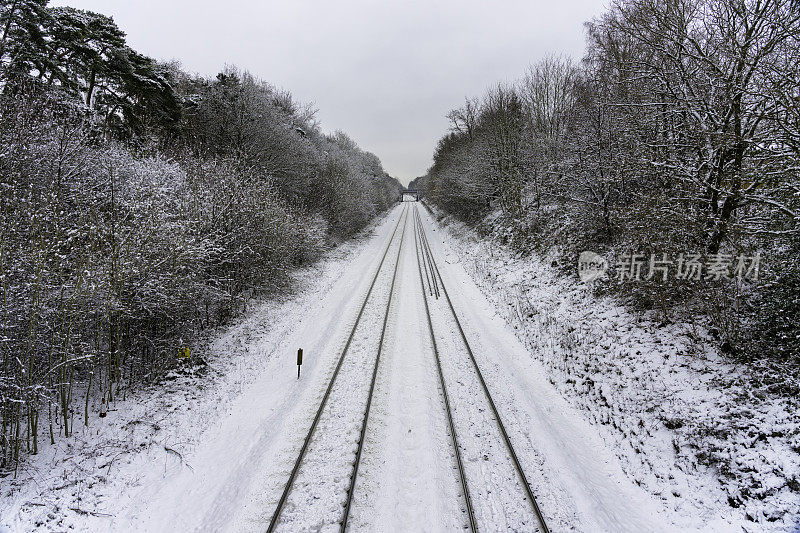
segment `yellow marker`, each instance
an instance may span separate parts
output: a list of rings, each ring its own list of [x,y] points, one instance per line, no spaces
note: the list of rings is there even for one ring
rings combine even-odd
[[[181,351],[180,353],[180,357],[187,358],[187,359],[190,358],[190,351],[188,347],[184,347]]]

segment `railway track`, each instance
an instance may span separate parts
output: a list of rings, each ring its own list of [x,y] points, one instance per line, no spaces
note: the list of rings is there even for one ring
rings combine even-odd
[[[404,207],[392,232],[304,440],[266,531],[289,530],[316,530],[337,527],[342,533],[347,529],[388,325],[409,218],[413,229],[417,266],[443,403],[464,504],[463,509],[469,531],[497,530],[549,532],[521,465],[454,308],[430,245],[418,209]],[[381,324],[379,336],[375,333],[377,323]]]
[[[431,249],[418,209],[415,205],[413,209],[415,245],[427,319],[443,400],[445,407],[470,530],[474,532],[482,529],[550,532],[504,425],[456,312]],[[446,307],[439,300],[440,291],[445,296]],[[527,505],[528,513],[521,507]]]
[[[293,530],[317,529],[338,523],[340,531],[346,530],[366,432],[397,276],[410,208],[405,207],[390,237],[349,335],[330,378],[326,389],[271,518],[267,532],[277,531],[282,524]],[[384,268],[389,251],[394,248],[401,223],[396,256],[391,269]],[[369,325],[382,315],[380,335],[376,343]],[[390,283],[379,282],[379,278],[391,278]],[[380,294],[387,284],[388,294]],[[371,372],[367,376],[364,370],[370,368]],[[322,478],[323,471],[329,475]]]

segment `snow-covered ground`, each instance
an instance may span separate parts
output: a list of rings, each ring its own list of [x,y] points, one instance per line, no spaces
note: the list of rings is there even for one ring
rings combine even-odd
[[[116,401],[106,418],[92,418],[89,427],[78,430],[68,439],[57,439],[55,446],[43,445],[39,454],[26,461],[16,480],[2,479],[0,502],[0,530],[180,531],[232,521],[249,495],[260,464],[290,459],[270,453],[280,427],[301,433],[306,425],[287,413],[310,413],[338,339],[332,332],[344,329],[365,289],[362,273],[372,269],[395,218],[389,215],[360,239],[341,245],[316,266],[297,273],[298,294],[290,298],[252,305],[247,315],[221,332],[206,346],[194,348],[192,357],[207,360],[208,369],[189,368],[171,373],[163,382]],[[302,346],[305,351],[302,379],[296,380],[295,351]]]
[[[403,256],[399,264],[395,300],[377,381],[375,397],[353,502],[351,529],[357,531],[458,531],[464,527],[463,505],[445,413],[440,394],[434,359],[430,351],[430,344],[416,262],[412,219],[409,217]]]
[[[488,240],[479,238],[463,225],[451,221],[436,233],[444,259],[458,270],[464,267],[534,360],[553,388],[586,420],[591,421],[598,448],[615,456],[612,463],[619,464],[626,475],[677,515],[676,524],[683,530],[724,531],[799,531],[800,523],[800,418],[797,398],[753,387],[743,367],[730,364],[711,347],[713,343],[703,329],[676,324],[663,325],[630,312],[612,298],[596,298],[576,279],[566,279],[549,267],[549,262],[532,257],[522,258]],[[541,451],[559,443],[557,439],[546,438],[538,444]],[[592,487],[590,479],[575,479],[577,486]],[[563,471],[565,480],[573,469]]]
[[[544,515],[553,531],[566,531],[574,528],[579,531],[667,531],[680,529],[674,523],[675,518],[657,500],[637,486],[626,476],[611,450],[606,448],[593,427],[559,395],[550,383],[543,367],[523,346],[467,272],[447,240],[442,238],[447,234],[425,213],[424,218],[428,224],[430,242],[457,313],[509,433]],[[450,363],[450,370],[457,373],[457,366],[467,367],[468,361]]]
[[[464,507],[425,314],[413,237],[413,218],[403,218],[404,205],[393,210],[364,237],[340,247],[319,265],[298,274],[301,291],[293,297],[252,306],[248,314],[197,351],[209,363],[206,370],[186,366],[159,384],[116,402],[108,416],[30,459],[15,481],[3,480],[0,526],[9,530],[174,531],[264,531],[395,227],[401,228],[387,255],[387,265],[398,261],[398,271],[350,521],[351,531],[452,531],[465,527]],[[544,515],[553,531],[729,531],[765,529],[743,519],[742,510],[730,509],[715,474],[685,460],[679,428],[696,425],[687,418],[719,404],[728,392],[715,391],[712,378],[722,362],[688,356],[690,346],[680,335],[632,318],[612,302],[595,300],[539,264],[515,260],[503,252],[470,239],[470,233],[454,225],[444,230],[420,208],[432,247],[454,305]],[[349,367],[342,366],[343,391],[331,393],[331,409],[320,421],[321,436],[308,448],[311,459],[284,508],[281,530],[335,530],[336,509],[343,501],[358,430],[350,410],[366,392],[362,381],[371,372],[375,342],[380,333],[391,276],[381,273],[376,284],[374,309],[364,308],[364,332],[355,334]],[[467,473],[483,530],[503,530],[531,519],[522,510],[510,512],[490,493],[515,483],[503,468],[502,447],[491,445],[484,405],[442,298],[431,302],[432,319]],[[776,436],[764,440],[774,452],[762,459],[787,474],[798,464]],[[786,509],[797,509],[797,491],[775,489]],[[785,406],[777,403],[770,415],[777,421],[790,422]],[[296,380],[295,353],[304,348],[303,376]],[[766,524],[789,527],[791,517]],[[657,362],[676,360],[667,373]],[[663,414],[677,417],[668,430]]]

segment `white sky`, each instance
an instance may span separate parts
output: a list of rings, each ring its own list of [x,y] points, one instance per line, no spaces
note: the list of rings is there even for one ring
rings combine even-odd
[[[404,183],[424,173],[431,164],[435,143],[447,130],[446,112],[462,104],[465,97],[481,95],[491,84],[520,78],[529,64],[552,52],[582,57],[584,42],[583,22],[603,12],[602,0],[449,0],[445,1],[347,0],[212,0],[53,0],[50,5],[67,5],[111,15],[128,37],[128,43],[137,50],[160,60],[178,59],[187,71],[214,76],[225,63],[232,63],[277,86],[291,91],[299,101],[316,105],[324,131],[344,130],[363,148],[380,156],[386,170]]]

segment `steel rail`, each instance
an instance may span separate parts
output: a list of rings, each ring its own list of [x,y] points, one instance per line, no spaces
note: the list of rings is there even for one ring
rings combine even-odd
[[[435,281],[435,276],[433,273],[433,254],[428,241],[427,236],[422,229],[422,219],[419,214],[418,209],[415,209],[415,217],[419,220],[419,224],[420,230],[423,240],[423,245],[426,251],[427,251],[427,255],[431,263],[431,267],[432,275]],[[437,298],[439,294],[437,283]]]
[[[438,275],[442,289],[448,303],[449,308],[454,318],[461,337],[493,413],[511,458],[524,487],[528,499],[540,524],[541,533],[549,533],[549,529],[533,494],[529,483],[503,423],[470,345],[456,313],[435,259],[431,254],[436,275]],[[420,223],[423,238],[430,248],[418,211],[415,205],[415,217]]]
[[[471,532],[477,533],[477,525],[462,459],[448,394],[433,328],[431,316],[420,263],[424,263],[424,248],[421,249],[417,238],[418,234],[415,230],[415,244],[418,270],[422,291],[430,337],[446,412],[461,485],[466,507]],[[416,231],[418,225],[418,221],[415,217],[414,222]]]
[[[427,240],[422,233],[422,228],[421,219],[419,219],[418,209],[415,205],[414,208],[415,218],[420,221],[417,227],[423,240],[423,258],[426,258],[426,250],[427,252],[427,259],[426,274],[428,266],[431,273],[431,279],[429,283],[432,281],[432,292],[438,300],[440,293],[437,281],[433,271],[432,253],[427,245]]]
[[[428,287],[430,295],[432,296],[434,295],[433,290],[433,284],[429,276],[428,269],[428,265],[426,261],[425,262],[424,257],[422,262],[424,269],[425,274],[425,278],[428,283]],[[416,218],[414,220],[415,242],[415,248],[419,254],[419,249],[417,243],[417,236],[418,228]],[[423,291],[425,290],[424,283],[423,285]]]
[[[407,220],[408,208],[404,208],[392,233],[371,282],[349,335],[316,413],[299,453],[272,517],[267,532],[272,533],[277,526],[282,511],[307,450],[327,402],[352,341],[366,306],[393,242],[401,220]]]
[[[362,422],[355,459],[349,485],[340,531],[345,533],[350,513],[351,506],[365,438],[379,366],[387,328],[391,305],[394,293],[400,259],[402,253],[405,233],[408,221],[406,217],[401,235],[399,248],[392,279],[378,346],[376,358],[373,367],[370,386],[367,398],[364,417]]]

